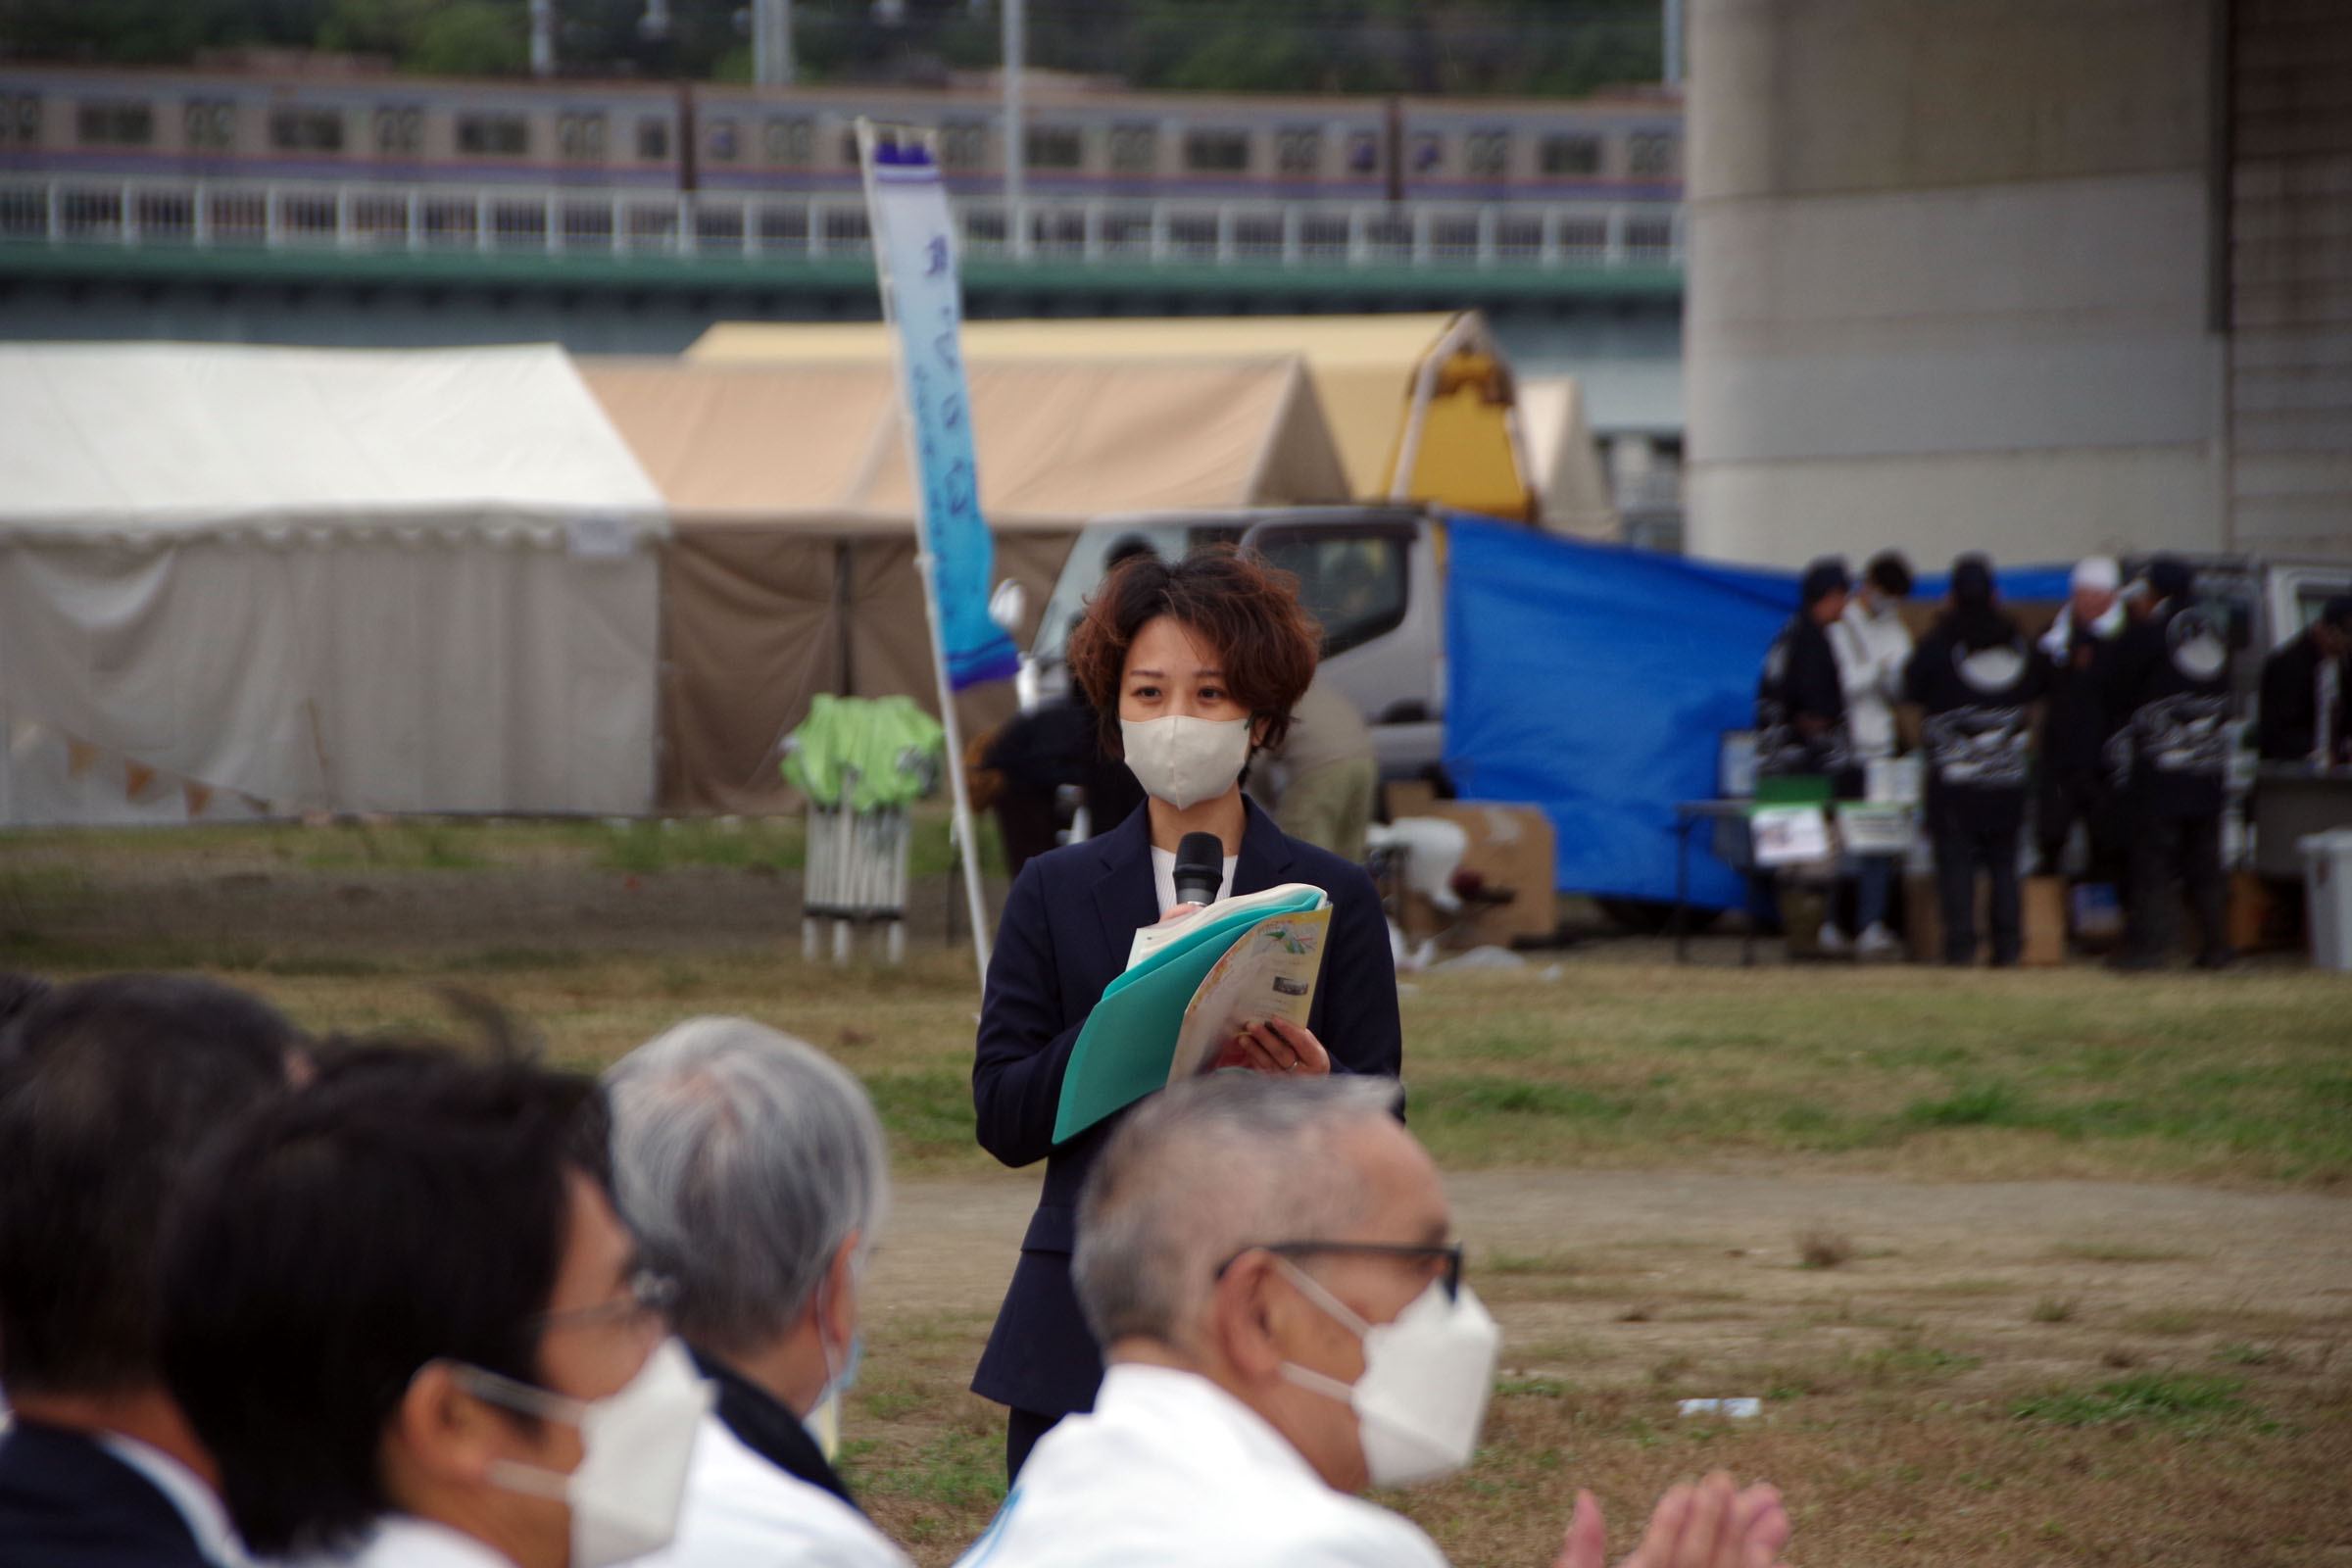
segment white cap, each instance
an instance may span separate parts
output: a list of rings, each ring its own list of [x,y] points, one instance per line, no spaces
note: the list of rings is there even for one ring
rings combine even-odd
[[[2120,569],[2114,559],[2100,555],[2082,559],[2074,568],[2070,580],[2070,590],[2113,593],[2117,591],[2121,582]]]

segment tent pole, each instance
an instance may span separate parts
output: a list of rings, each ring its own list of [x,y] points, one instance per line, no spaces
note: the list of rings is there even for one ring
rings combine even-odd
[[[926,529],[923,548],[918,551],[916,567],[923,586],[933,664],[938,690],[946,753],[945,763],[952,789],[954,830],[959,847],[967,906],[980,980],[985,988],[991,954],[990,934],[986,924],[977,841],[962,761],[963,748],[956,707],[944,649],[934,574],[936,563],[929,551]]]

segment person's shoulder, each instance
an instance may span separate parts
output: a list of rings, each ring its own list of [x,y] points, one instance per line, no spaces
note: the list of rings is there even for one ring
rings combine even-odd
[[[1288,880],[1321,887],[1337,904],[1343,892],[1369,895],[1375,892],[1369,874],[1362,865],[1313,844],[1286,835],[1292,858]]]
[[[1298,1506],[1281,1516],[1271,1529],[1261,1533],[1262,1548],[1247,1555],[1249,1561],[1301,1568],[1446,1568],[1446,1558],[1426,1533],[1405,1516],[1361,1498],[1318,1487],[1298,1498]]]
[[[748,1448],[720,1423],[711,1419],[699,1430],[677,1539],[669,1549],[645,1560],[656,1568],[717,1568],[737,1562],[783,1561],[836,1568],[904,1568],[906,1556],[858,1510],[828,1491],[792,1476]]]

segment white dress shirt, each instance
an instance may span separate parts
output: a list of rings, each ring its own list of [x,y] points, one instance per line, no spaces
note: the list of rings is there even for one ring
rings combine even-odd
[[[1886,600],[1875,613],[1866,608],[1858,593],[1828,631],[1838,665],[1854,756],[1863,761],[1893,755],[1896,738],[1892,706],[1901,700],[1904,671],[1913,652],[1913,642],[1896,602]]]
[[[302,1568],[515,1568],[511,1559],[477,1540],[439,1523],[404,1514],[391,1514],[379,1520],[370,1538],[350,1553],[297,1559]]]
[[[715,1414],[706,1416],[697,1437],[677,1537],[669,1547],[631,1561],[631,1568],[906,1568],[908,1559],[860,1513],[831,1493],[790,1475],[744,1445]]]
[[[114,1457],[133,1469],[157,1489],[181,1515],[200,1553],[220,1568],[248,1568],[250,1560],[216,1491],[177,1458],[151,1444],[118,1433],[98,1434],[96,1442]]]
[[[1068,1416],[1039,1441],[998,1517],[958,1563],[962,1568],[1446,1568],[1443,1554],[1420,1529],[1398,1514],[1330,1488],[1282,1435],[1250,1409],[1202,1376],[1167,1368],[1122,1363],[1109,1367],[1091,1414]]]

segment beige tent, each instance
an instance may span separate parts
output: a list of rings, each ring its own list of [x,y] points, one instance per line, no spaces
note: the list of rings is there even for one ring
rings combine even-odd
[[[763,366],[581,361],[583,376],[668,504],[673,525],[664,577],[662,805],[677,809],[756,809],[779,798],[773,747],[818,693],[909,694],[932,708],[935,691],[913,539],[914,500],[890,366],[882,360]],[[1106,512],[1344,501],[1348,485],[1312,389],[1297,359],[1270,359],[978,363],[968,368],[983,506],[997,539],[998,574],[1023,583],[1034,615],[1041,610],[1079,525]],[[975,730],[1009,711],[1008,690],[964,705]]]
[[[1346,470],[1349,497],[1362,500],[1424,500],[1494,515],[1526,518],[1536,487],[1519,446],[1510,370],[1477,312],[1360,316],[986,320],[964,323],[964,351],[969,364],[1189,358],[1221,361],[1277,354],[1303,358]],[[688,349],[688,358],[707,364],[887,365],[888,339],[879,323],[720,323]]]
[[[1623,522],[1615,508],[1604,465],[1589,424],[1581,387],[1573,377],[1523,377],[1518,384],[1518,407],[1527,452],[1542,501],[1541,521],[1546,531],[1600,542],[1617,542],[1623,538]]]

